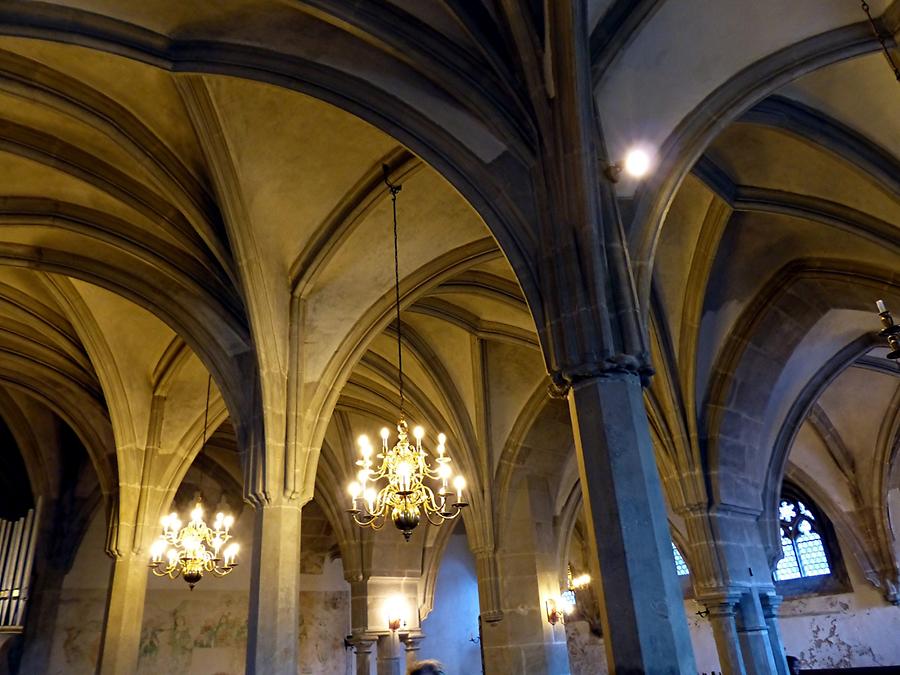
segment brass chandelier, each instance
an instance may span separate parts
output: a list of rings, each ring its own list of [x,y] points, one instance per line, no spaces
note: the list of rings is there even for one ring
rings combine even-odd
[[[410,442],[408,426],[405,417],[405,405],[402,354],[402,327],[400,319],[400,305],[397,218],[397,196],[402,186],[390,183],[389,168],[384,165],[384,180],[392,200],[393,218],[395,291],[400,411],[397,427],[398,437],[394,446],[389,445],[390,432],[388,428],[381,429],[382,448],[373,460],[374,449],[367,436],[363,435],[358,440],[360,458],[355,464],[360,467],[356,479],[347,486],[351,497],[351,507],[348,511],[357,525],[378,530],[386,523],[388,515],[408,542],[413,531],[418,525],[423,514],[432,525],[439,526],[445,521],[455,519],[468,504],[462,498],[467,483],[461,474],[453,475],[450,457],[446,455],[446,436],[442,433],[438,435],[437,455],[432,465],[422,443],[425,433],[420,425],[413,429],[414,444]],[[437,487],[433,489],[425,481],[433,481]],[[380,465],[375,469],[376,460],[380,460]]]
[[[234,516],[221,512],[217,513],[213,526],[209,527],[204,520],[203,508],[198,500],[190,515],[190,521],[183,526],[175,511],[161,518],[162,534],[151,546],[149,567],[155,576],[167,576],[172,579],[180,576],[189,584],[191,591],[207,572],[218,576],[226,576],[237,566],[236,560],[239,547],[237,543],[227,544],[231,538],[230,529],[234,522]],[[205,445],[207,429],[211,382],[211,375],[208,381],[201,448]]]
[[[198,501],[191,513],[191,519],[184,527],[174,512],[162,518],[163,535],[152,544],[150,566],[154,575],[175,579],[180,575],[189,585],[191,590],[202,578],[205,573],[212,573],[217,576],[224,576],[231,572],[237,564],[238,543],[232,543],[221,549],[231,538],[229,531],[234,521],[233,516],[219,512],[212,527],[207,526],[203,519],[203,508]]]

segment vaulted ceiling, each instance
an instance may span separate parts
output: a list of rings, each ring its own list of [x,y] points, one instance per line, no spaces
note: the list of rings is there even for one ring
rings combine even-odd
[[[211,423],[225,430],[205,453],[234,477],[248,429],[262,415],[267,430],[300,446],[296,460],[311,469],[297,490],[315,498],[345,553],[359,542],[340,512],[356,434],[373,432],[397,415],[390,218],[381,165],[404,187],[399,198],[402,317],[411,412],[433,432],[447,431],[452,453],[471,481],[482,520],[465,524],[470,537],[486,543],[494,536],[495,490],[525,465],[551,476],[563,512],[575,483],[570,436],[560,430],[561,403],[546,404],[540,250],[530,172],[541,146],[538,99],[554,94],[542,62],[543,2],[372,2],[244,0],[221,2],[10,1],[0,8],[0,412],[16,440],[35,493],[57,491],[56,452],[26,436],[50,415],[72,429],[93,465],[98,494],[112,493],[123,476],[141,472],[140,451],[151,446],[160,454],[152,473],[172,494],[201,447],[207,376],[213,374]],[[712,476],[714,499],[768,508],[783,475],[829,475],[847,512],[877,500],[876,477],[861,474],[889,441],[860,434],[854,405],[886,418],[896,395],[896,376],[873,368],[874,298],[900,306],[896,282],[900,92],[858,5],[841,0],[696,3],[692,0],[593,0],[587,4],[594,99],[611,161],[636,142],[654,149],[654,172],[646,181],[617,184],[637,287],[651,333],[656,377],[647,399],[671,503],[690,502],[690,491],[675,475]],[[870,2],[886,36],[900,28],[900,3]],[[889,467],[878,491],[896,488],[896,473]],[[553,454],[532,453],[533,446],[555,442]]]

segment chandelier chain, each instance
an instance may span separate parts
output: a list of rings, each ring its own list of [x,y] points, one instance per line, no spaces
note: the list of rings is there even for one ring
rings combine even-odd
[[[202,451],[207,439],[208,417],[210,400],[211,382],[211,373],[208,378],[204,419],[202,434],[202,440],[200,450]]]
[[[348,512],[357,526],[380,530],[389,518],[408,541],[424,515],[426,521],[435,526],[456,518],[468,504],[462,499],[466,483],[462,474],[454,475],[446,449],[447,436],[441,432],[437,436],[436,456],[430,459],[423,445],[425,431],[420,425],[411,429],[414,442],[410,442],[410,430],[405,417],[405,401],[402,356],[402,331],[400,298],[397,196],[403,186],[390,181],[390,166],[382,164],[383,179],[392,200],[394,261],[394,296],[397,326],[397,347],[400,414],[397,426],[397,442],[391,445],[389,428],[382,428],[380,452],[373,446],[365,434],[358,438],[360,457],[354,464],[359,467],[355,480],[348,485],[351,502]],[[433,489],[429,484],[432,480],[438,484]]]
[[[397,330],[397,351],[398,357],[400,418],[404,419],[405,413],[404,380],[402,358],[402,338],[399,273],[398,232],[397,195],[402,190],[402,185],[391,183],[389,179],[389,169],[387,165],[383,165],[384,181],[390,193],[392,202],[393,230],[394,262],[395,292],[395,303]]]
[[[879,42],[884,56],[892,70],[897,81],[900,82],[900,69],[894,60],[887,45],[886,41],[871,14],[869,5],[865,0],[861,0],[861,7],[866,14],[870,25],[876,38]]]

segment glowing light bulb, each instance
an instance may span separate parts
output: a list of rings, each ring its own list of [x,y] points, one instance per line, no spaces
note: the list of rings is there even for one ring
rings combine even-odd
[[[167,546],[166,539],[160,538],[153,543],[151,547],[151,557],[152,561],[157,562],[161,560]]]
[[[586,586],[590,583],[591,579],[590,574],[582,574],[572,580],[572,584],[573,588],[582,588]]]
[[[447,438],[445,434],[443,433],[439,433],[438,436],[438,443],[443,446],[446,442]]]
[[[389,428],[385,427],[380,430],[380,435],[383,440],[386,441],[389,439],[389,433],[390,435]]]
[[[413,435],[417,441],[421,441],[424,436],[424,429],[420,426],[416,426],[413,430]]]
[[[412,472],[413,474],[413,466],[408,462],[402,462],[397,465],[396,472],[399,478],[400,489],[404,491],[408,491],[410,487]]]
[[[372,511],[374,507],[374,503],[376,498],[376,491],[372,488],[367,488],[364,494],[369,506],[369,510]]]
[[[225,566],[229,566],[234,565],[237,554],[239,550],[239,545],[236,543],[231,543],[225,550],[223,554],[223,561]]]
[[[439,466],[438,471],[439,477],[446,483],[452,475],[452,470],[448,463],[444,463]]]
[[[351,497],[351,508],[355,508],[355,502],[359,495],[361,491],[361,487],[359,483],[353,480],[348,487],[348,491]]]
[[[202,519],[203,511],[200,505],[198,503],[191,512],[191,516],[193,523],[199,523]]]
[[[462,475],[457,475],[453,481],[453,486],[457,493],[457,501],[462,503],[462,493],[466,486],[466,481]]]
[[[373,449],[371,445],[366,445],[361,447],[361,455],[364,460],[368,460],[371,456],[373,452]]]
[[[385,604],[385,613],[389,628],[393,631],[398,630],[406,621],[406,617],[408,613],[406,600],[401,596],[391,596]]]
[[[226,530],[228,530],[234,523],[234,517],[230,514],[225,516],[223,523]]]
[[[631,176],[635,178],[640,178],[644,176],[649,172],[651,163],[650,155],[644,149],[638,148],[631,148],[625,157],[624,166],[625,171]]]
[[[363,448],[369,445],[369,441],[367,436],[364,434],[359,436],[358,441],[358,445],[362,448]]]
[[[167,553],[167,557],[170,565],[174,565],[178,559],[178,552],[174,549],[169,549]]]

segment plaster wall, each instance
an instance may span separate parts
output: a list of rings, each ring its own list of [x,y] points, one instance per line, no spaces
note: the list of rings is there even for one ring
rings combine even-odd
[[[191,592],[183,581],[152,578],[148,584],[142,629],[138,673],[183,673],[187,675],[236,675],[244,672],[247,631],[249,565],[240,565],[230,576],[220,579],[205,579]],[[59,604],[57,623],[52,641],[48,675],[87,675],[95,673],[112,563],[104,552],[105,528],[103,514],[98,512],[88,530],[70,572],[64,582]],[[300,673],[320,675],[349,675],[352,667],[352,653],[344,648],[343,639],[350,631],[349,587],[344,580],[341,561],[325,561],[321,574],[302,574],[300,601]],[[252,513],[248,508],[235,526],[245,553],[253,545],[247,534],[252,529]]]
[[[900,643],[895,639],[900,632],[900,608],[888,604],[879,592],[863,576],[855,560],[845,556],[845,562],[853,590],[848,593],[786,599],[780,611],[782,636],[787,654],[798,656],[804,669],[900,665]],[[593,675],[607,672],[603,641],[589,632],[586,622],[575,622],[566,626],[572,675]],[[698,673],[721,672],[710,623],[696,614],[702,607],[693,600],[685,600],[685,606]]]
[[[482,673],[480,648],[478,642],[478,630],[479,602],[475,563],[464,533],[456,533],[450,537],[440,566],[435,590],[434,607],[430,614],[422,621],[422,629],[425,635],[419,653],[421,659],[437,659],[444,665],[448,674],[478,675]]]
[[[866,580],[855,560],[850,555],[843,558],[854,590],[850,593],[796,599],[784,603],[781,610],[781,622],[783,638],[787,652],[798,656],[804,668],[831,668],[900,665],[900,642],[895,638],[900,632],[900,608],[887,603],[879,591]]]

